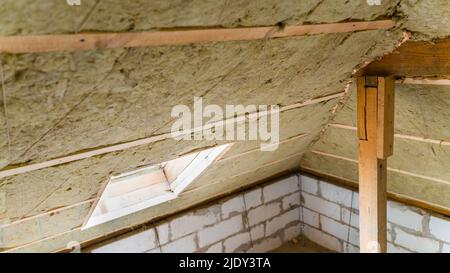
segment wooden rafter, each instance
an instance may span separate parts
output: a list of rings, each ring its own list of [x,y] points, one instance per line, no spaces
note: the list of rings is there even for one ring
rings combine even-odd
[[[394,75],[398,77],[437,77],[441,76],[446,77],[450,76],[450,39],[443,39],[435,42],[415,41],[408,41],[403,44],[393,52],[385,56],[380,60],[374,61],[362,69],[357,74],[358,76],[367,75],[374,75],[383,76]]]

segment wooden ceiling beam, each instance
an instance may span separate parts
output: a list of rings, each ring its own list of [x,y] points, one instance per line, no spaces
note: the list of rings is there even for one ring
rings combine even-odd
[[[450,39],[442,39],[434,42],[424,41],[408,41],[403,44],[393,52],[385,56],[380,60],[372,62],[360,70],[356,74],[357,76],[370,75],[386,76],[393,75],[397,77],[446,77],[450,76]],[[442,83],[446,83],[444,80]]]

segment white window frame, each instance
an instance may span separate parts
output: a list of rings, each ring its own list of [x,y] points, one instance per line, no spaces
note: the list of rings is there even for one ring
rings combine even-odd
[[[146,200],[133,205],[127,206],[104,213],[97,214],[100,209],[99,205],[109,198],[104,195],[111,182],[115,184],[114,179],[125,179],[139,174],[139,172],[148,172],[148,169],[154,168],[157,169],[166,162],[117,176],[110,179],[97,201],[93,206],[93,208],[81,230],[84,230],[113,220],[151,207],[163,203],[170,201],[176,198],[198,177],[232,145],[230,144],[225,144],[199,152],[195,158],[184,168],[174,181],[162,181],[160,184],[167,183],[167,192],[150,198]],[[164,190],[164,185],[161,184],[162,190]],[[133,194],[125,194],[123,196]]]

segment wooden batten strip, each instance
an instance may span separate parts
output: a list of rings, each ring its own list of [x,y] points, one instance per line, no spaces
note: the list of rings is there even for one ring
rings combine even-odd
[[[153,136],[137,140],[105,147],[96,149],[92,149],[86,152],[82,152],[67,156],[38,163],[6,169],[0,171],[0,178],[2,178],[41,169],[63,164],[112,152],[123,150],[134,147],[148,144],[168,139],[175,136],[169,133]],[[269,115],[271,111],[263,111],[259,113],[255,112],[248,115],[244,115],[233,118],[231,118],[181,132],[174,134],[177,136],[181,136],[213,128],[215,126],[223,126],[226,124],[244,122],[248,119],[254,118],[259,115],[260,116]],[[281,107],[280,112],[287,111],[334,99],[345,95],[345,91],[340,93],[334,94],[311,100],[289,106]]]
[[[394,134],[394,138],[406,139],[421,142],[432,144],[435,144],[443,146],[450,146],[450,141],[432,139],[414,136],[407,135],[403,134]],[[328,125],[331,127],[342,129],[352,130],[356,131],[357,129],[356,127],[347,125],[333,123]]]
[[[396,83],[401,84],[423,85],[442,85],[447,86],[445,85],[450,85],[450,79],[440,79],[422,78],[406,78],[398,80],[397,79]]]
[[[216,161],[218,162],[222,162],[230,160],[233,160],[241,156],[242,156],[256,152],[260,152],[261,151],[260,147],[257,147],[243,152],[238,154],[233,155],[228,157],[223,157]],[[278,143],[272,145],[279,145],[280,145],[291,141],[300,139],[305,137],[309,135],[306,133],[304,134],[302,134],[291,137],[278,142]],[[267,145],[270,146],[272,146],[271,145]]]
[[[286,106],[280,107],[280,112],[288,111],[289,110],[298,108],[310,105],[316,104],[322,102],[327,101],[338,98],[341,98],[347,94],[345,91],[343,92],[342,92],[326,96],[308,100],[303,102],[290,105]]]
[[[432,181],[443,184],[450,185],[450,181],[418,174],[410,172],[388,167],[387,170],[394,172],[400,173],[406,175],[423,179]],[[353,159],[342,156],[336,155],[329,153],[313,150],[311,152],[322,156],[329,157],[346,161],[351,162],[358,164],[360,162],[357,160]]]
[[[195,43],[203,43],[214,42],[255,40],[260,39],[299,36],[318,34],[349,32],[366,30],[385,29],[391,28],[395,26],[395,22],[391,20],[351,22],[324,24],[288,26],[281,28],[277,26],[261,27],[227,28],[186,29],[145,32],[105,33],[88,33],[80,34],[48,35],[6,36],[0,37],[0,52],[11,53],[26,53],[60,51],[69,51],[88,50],[126,47],[126,48],[150,46],[173,45],[179,45]]]

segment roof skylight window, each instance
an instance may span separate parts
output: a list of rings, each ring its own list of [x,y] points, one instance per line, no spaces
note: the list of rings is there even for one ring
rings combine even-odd
[[[86,229],[130,214],[174,199],[191,183],[213,163],[219,156],[223,154],[230,144],[226,144],[184,156],[176,159],[112,177],[104,189],[91,214],[82,229]]]

